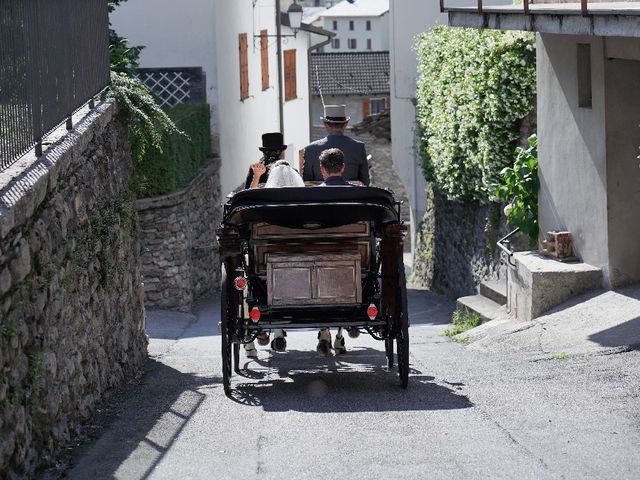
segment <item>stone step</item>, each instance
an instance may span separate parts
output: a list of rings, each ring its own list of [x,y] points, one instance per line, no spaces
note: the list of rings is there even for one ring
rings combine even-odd
[[[491,300],[501,305],[506,305],[507,301],[507,290],[506,279],[501,279],[499,280],[495,280],[485,281],[480,284],[478,293]]]
[[[482,295],[478,294],[477,295],[462,297],[458,298],[456,304],[457,309],[462,311],[466,310],[477,314],[483,322],[489,321],[497,317],[502,305]]]

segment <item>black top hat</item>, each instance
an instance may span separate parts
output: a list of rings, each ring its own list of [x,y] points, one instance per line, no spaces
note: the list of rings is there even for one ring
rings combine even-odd
[[[283,134],[279,132],[275,132],[271,133],[266,133],[262,135],[262,147],[259,147],[259,150],[263,151],[279,151],[286,150],[287,146],[282,143],[284,143]]]

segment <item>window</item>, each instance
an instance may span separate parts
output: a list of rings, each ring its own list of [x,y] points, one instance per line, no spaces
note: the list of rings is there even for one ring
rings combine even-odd
[[[372,41],[371,39],[367,39],[367,50],[371,50],[372,48]]]
[[[296,60],[296,49],[284,50],[284,72],[285,94],[285,101],[288,101],[297,98],[297,83]]]
[[[262,81],[262,91],[269,89],[269,71],[268,48],[268,31],[265,29],[260,32],[261,63]]]
[[[372,21],[368,20],[366,22],[366,30],[369,31],[371,30],[371,22]]]
[[[356,49],[357,47],[357,40],[355,39],[348,39],[348,48],[351,49]]]
[[[371,99],[370,100],[370,111],[372,115],[379,114],[385,111],[386,105],[386,99],[384,98],[373,98]]]
[[[337,31],[338,29],[338,23],[335,19],[332,23],[333,24],[332,27],[334,31]]]
[[[335,49],[340,49],[340,39],[336,38],[335,37],[332,41],[332,48]]]
[[[592,92],[591,69],[591,44],[577,44],[577,67],[578,89],[578,106],[582,108],[592,108]]]
[[[354,21],[349,21],[349,30],[353,31],[354,29]]]
[[[240,74],[240,99],[243,100],[247,99],[249,96],[249,85],[248,62],[248,44],[247,33],[241,33],[239,36],[239,52]]]

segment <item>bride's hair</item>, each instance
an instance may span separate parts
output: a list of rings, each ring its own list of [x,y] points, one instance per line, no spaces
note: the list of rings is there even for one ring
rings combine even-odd
[[[280,160],[271,165],[267,182],[266,181],[265,188],[282,187],[304,187],[305,185],[303,180],[297,171],[293,168],[284,160]]]

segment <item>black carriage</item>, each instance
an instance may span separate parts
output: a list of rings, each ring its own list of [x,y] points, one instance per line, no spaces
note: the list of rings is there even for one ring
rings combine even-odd
[[[279,188],[243,190],[232,196],[224,206],[223,219],[217,232],[222,266],[221,303],[222,370],[225,393],[229,394],[232,370],[239,372],[240,345],[254,339],[262,331],[281,329],[340,327],[357,329],[385,342],[388,367],[394,368],[394,339],[397,346],[397,364],[402,388],[407,388],[409,364],[409,342],[407,300],[403,255],[403,243],[406,227],[400,220],[400,205],[389,190],[372,187],[288,187]]]

